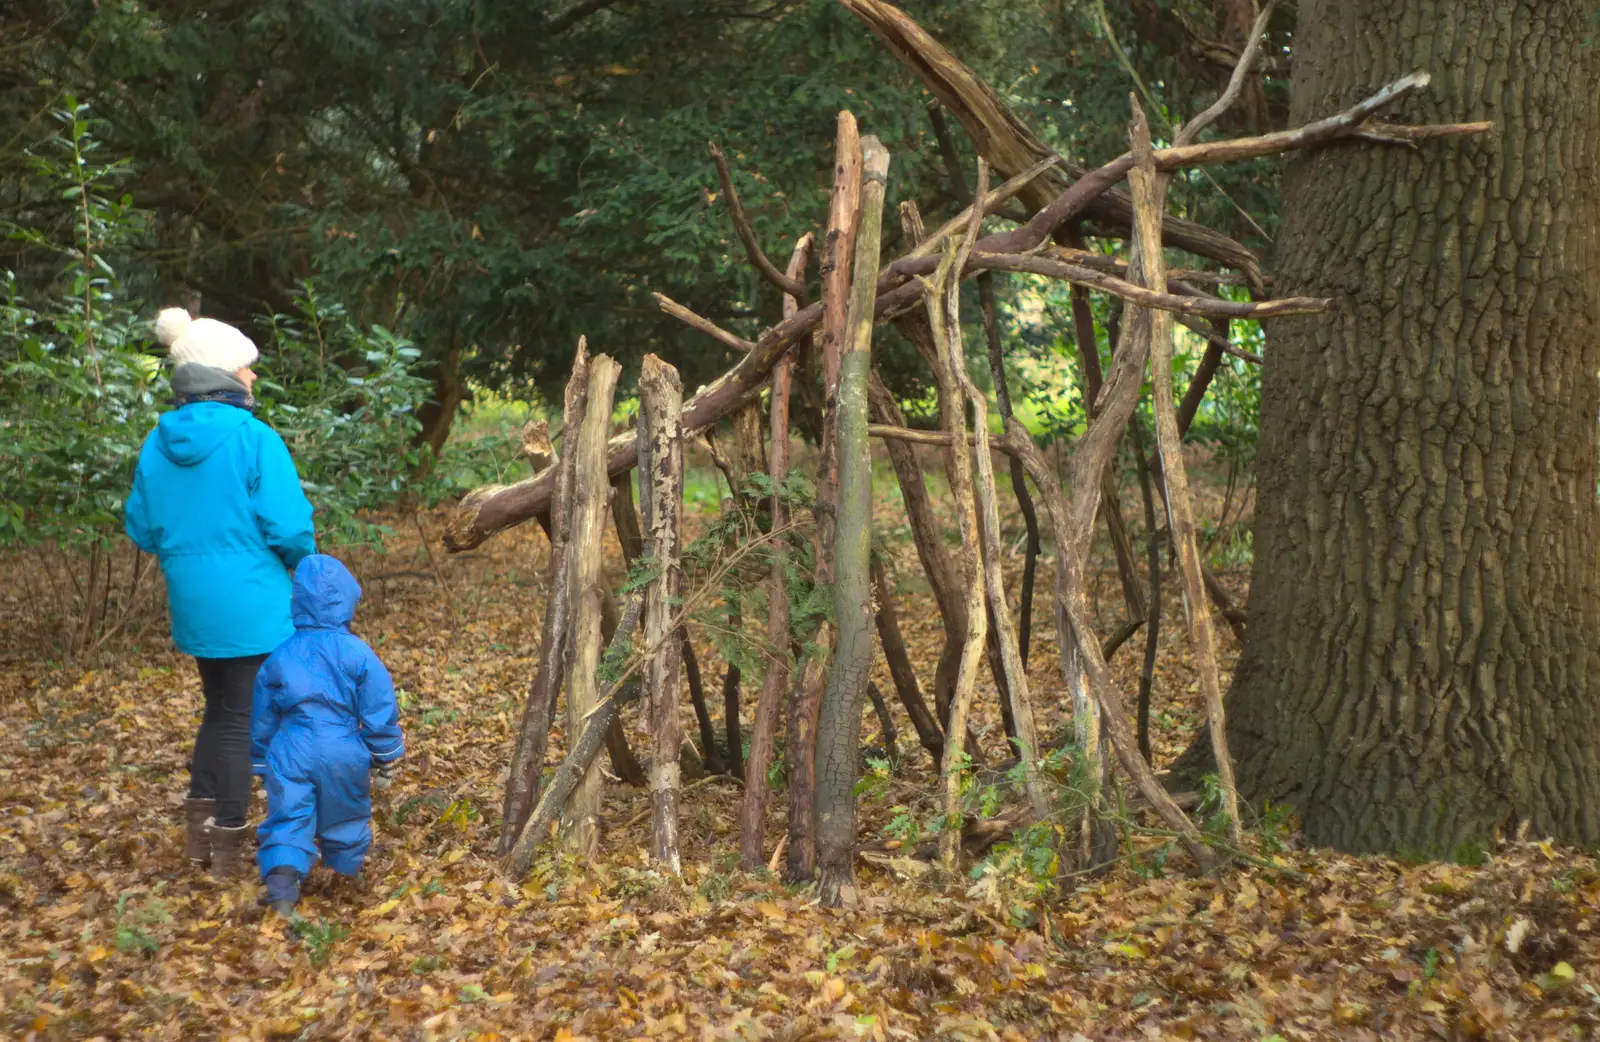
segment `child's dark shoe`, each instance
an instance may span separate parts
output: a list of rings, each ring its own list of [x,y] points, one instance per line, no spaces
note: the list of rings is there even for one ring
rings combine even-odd
[[[265,880],[266,891],[262,902],[286,918],[292,914],[300,896],[300,874],[290,866],[279,866],[270,871]]]

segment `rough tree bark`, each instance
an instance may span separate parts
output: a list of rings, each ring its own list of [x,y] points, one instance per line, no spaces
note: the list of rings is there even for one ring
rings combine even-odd
[[[868,389],[883,206],[890,157],[876,137],[861,138],[862,176],[846,337],[840,357],[836,421],[839,480],[833,551],[836,642],[833,664],[819,719],[816,744],[815,816],[819,897],[824,906],[835,907],[852,900],[857,832],[855,786],[859,777],[861,715],[873,662],[872,594],[870,573],[872,461],[868,433]]]
[[[652,856],[675,874],[682,872],[678,844],[678,806],[680,783],[679,679],[683,645],[675,633],[674,618],[681,591],[681,533],[679,519],[683,494],[684,468],[681,420],[682,386],[676,370],[650,353],[644,357],[639,384],[641,404],[639,458],[646,483],[644,524],[648,557],[656,573],[648,588],[645,613],[646,689],[654,753],[650,771],[652,810]]]
[[[571,593],[573,616],[567,690],[568,735],[578,736],[599,700],[598,671],[601,651],[602,543],[608,504],[605,459],[612,403],[620,366],[606,355],[597,355],[591,360],[585,413],[572,452],[574,459],[573,505],[570,523]],[[592,856],[598,847],[600,810],[603,796],[603,780],[597,763],[590,762],[563,816],[563,838],[569,849],[580,856]]]
[[[1273,321],[1264,378],[1250,628],[1229,704],[1229,734],[1246,796],[1295,806],[1309,842],[1354,851],[1451,852],[1527,822],[1536,835],[1600,841],[1600,681],[1596,435],[1600,307],[1600,51],[1584,47],[1592,4],[1576,0],[1302,0],[1295,42],[1293,118],[1325,111],[1399,72],[1432,71],[1432,88],[1404,102],[1410,117],[1495,120],[1497,136],[1403,148],[1366,144],[1335,147],[1291,161],[1285,182],[1285,220],[1277,244],[1277,290],[1322,292],[1344,302],[1337,318]]]

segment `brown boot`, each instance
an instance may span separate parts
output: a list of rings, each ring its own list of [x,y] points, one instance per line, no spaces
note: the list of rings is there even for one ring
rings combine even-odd
[[[221,827],[212,822],[208,825],[212,850],[211,870],[214,879],[224,881],[233,879],[243,874],[246,859],[244,850],[249,826]]]
[[[216,799],[188,797],[184,803],[185,826],[184,854],[190,861],[202,866],[210,862],[212,854],[211,838],[208,832],[208,823],[215,813]]]

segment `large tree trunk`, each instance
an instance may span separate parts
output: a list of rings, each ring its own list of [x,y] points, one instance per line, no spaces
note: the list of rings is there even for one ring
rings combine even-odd
[[[1376,86],[1417,69],[1433,73],[1433,86],[1405,101],[1403,118],[1496,121],[1495,136],[1404,146],[1341,144],[1290,161],[1274,291],[1340,297],[1339,316],[1273,321],[1264,382],[1250,628],[1228,711],[1242,792],[1296,807],[1310,842],[1358,852],[1410,850],[1444,855],[1527,821],[1536,835],[1600,841],[1600,743],[1596,509],[1596,372],[1600,365],[1600,53],[1584,47],[1592,4],[1577,0],[1303,0],[1295,43],[1293,120],[1333,111]]]

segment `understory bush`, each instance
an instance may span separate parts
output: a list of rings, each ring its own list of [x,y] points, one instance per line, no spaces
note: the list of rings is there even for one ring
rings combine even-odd
[[[162,349],[155,341],[152,320],[162,301],[141,298],[121,275],[128,257],[152,236],[152,216],[115,189],[128,164],[101,158],[95,123],[84,106],[69,99],[56,132],[30,150],[22,217],[3,226],[21,270],[0,271],[0,552],[21,561],[20,585],[42,636],[67,658],[102,644],[151,598],[153,568],[122,534],[122,509],[143,440],[170,403]],[[373,511],[403,502],[432,501],[439,493],[422,476],[430,471],[417,444],[417,410],[430,394],[431,383],[416,373],[419,353],[404,337],[381,327],[361,328],[341,306],[307,282],[297,296],[295,313],[273,315],[249,333],[261,348],[258,415],[281,434],[294,455],[324,546],[377,545],[385,531],[370,519]],[[71,219],[49,220],[65,206]]]

